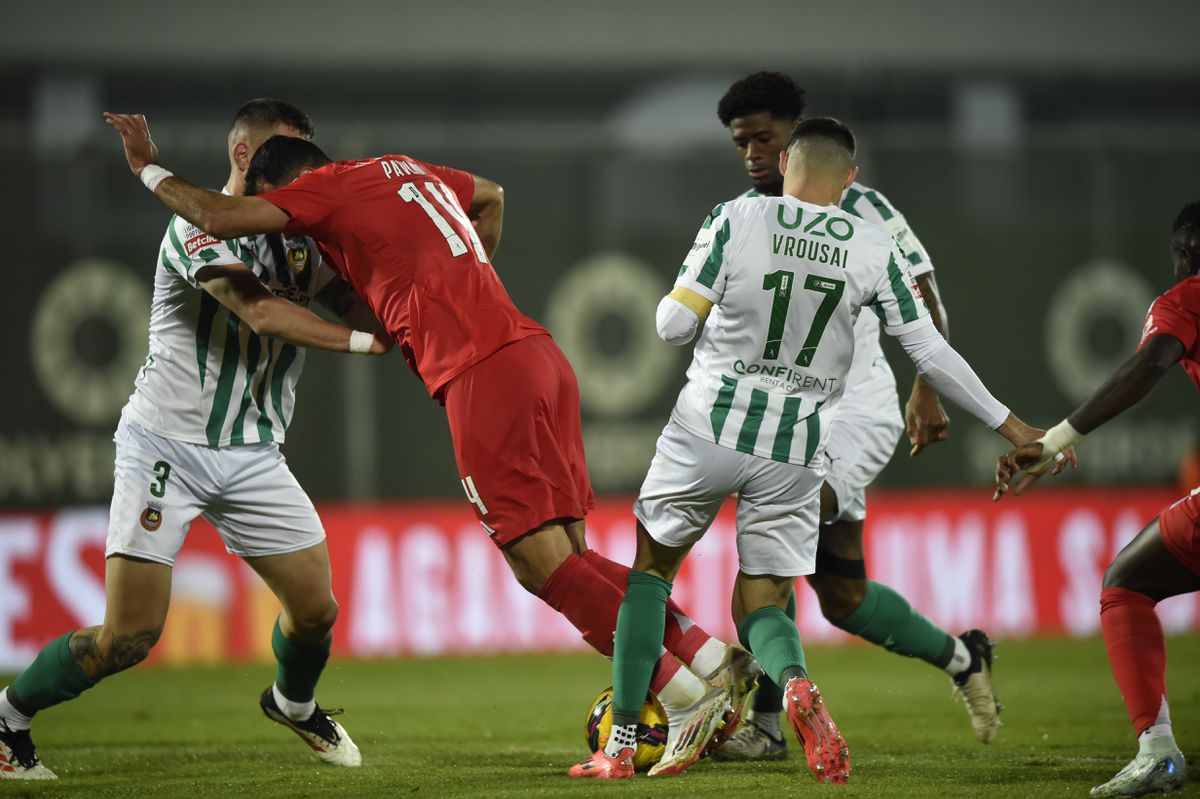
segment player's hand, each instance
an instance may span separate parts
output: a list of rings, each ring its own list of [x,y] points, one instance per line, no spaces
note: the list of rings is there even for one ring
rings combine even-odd
[[[1049,470],[1056,477],[1069,466],[1077,469],[1077,457],[1073,446],[1051,457],[1046,456],[1042,443],[1035,441],[1018,447],[998,458],[996,466],[996,489],[993,497],[994,501],[999,501],[1005,493],[1011,493],[1015,496],[1019,496],[1030,486]],[[1021,478],[1014,484],[1012,479],[1019,474]]]
[[[949,435],[949,420],[936,392],[922,380],[918,379],[914,384],[910,397],[905,406],[905,420],[908,436],[911,444],[910,457],[915,457],[928,446],[947,439]]]
[[[394,340],[389,337],[382,337],[378,334],[375,334],[368,354],[374,356],[384,355],[391,351],[395,344]]]
[[[146,165],[158,163],[159,154],[157,148],[153,142],[144,115],[117,114],[106,112],[103,115],[106,122],[121,135],[128,164],[135,176],[139,176]]]

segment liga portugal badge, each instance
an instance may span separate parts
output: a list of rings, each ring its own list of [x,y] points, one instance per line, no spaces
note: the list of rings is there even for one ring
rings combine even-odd
[[[140,522],[144,529],[150,532],[154,532],[161,526],[162,520],[162,507],[159,503],[150,502],[140,516]]]

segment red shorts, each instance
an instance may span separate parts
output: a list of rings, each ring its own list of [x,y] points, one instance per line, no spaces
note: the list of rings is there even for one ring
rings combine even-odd
[[[579,389],[572,367],[549,335],[538,335],[511,343],[456,377],[445,390],[445,403],[461,481],[482,525],[501,547],[553,520],[580,521],[595,504],[587,469],[581,429]]]
[[[1171,505],[1161,513],[1159,526],[1161,539],[1167,548],[1177,560],[1193,572],[1200,574],[1200,489],[1196,489],[1193,493]]]

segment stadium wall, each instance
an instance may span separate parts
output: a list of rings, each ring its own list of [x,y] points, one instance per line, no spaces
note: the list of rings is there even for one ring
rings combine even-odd
[[[984,489],[876,492],[866,533],[871,577],[894,586],[936,621],[954,631],[979,626],[998,637],[1057,635],[1087,636],[1098,632],[1098,598],[1103,570],[1113,555],[1176,495],[1169,487],[1127,490],[1042,490],[1015,501],[991,504]],[[332,554],[334,586],[342,610],[335,633],[335,654],[344,658],[585,649],[577,633],[563,619],[520,588],[464,501],[320,504]],[[0,671],[22,668],[48,640],[68,629],[101,623],[104,608],[103,557],[107,510],[93,507],[58,511],[0,513]],[[176,564],[171,615],[153,659],[163,664],[269,659],[271,625],[279,606],[243,562],[226,554],[213,528],[198,520]],[[675,585],[674,598],[711,632],[733,639],[727,603],[737,566],[731,502],[695,550]],[[596,549],[623,563],[632,561],[633,523],[627,499],[604,499],[589,519],[589,541]],[[798,618],[804,640],[836,642],[847,638],[823,621],[812,593],[800,590]],[[1178,632],[1200,629],[1200,594],[1163,602],[1159,609],[1167,630]]]

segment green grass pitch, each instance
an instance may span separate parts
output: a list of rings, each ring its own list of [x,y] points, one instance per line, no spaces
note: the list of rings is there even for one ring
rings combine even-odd
[[[341,719],[362,749],[365,766],[343,771],[316,763],[296,736],[261,717],[255,701],[273,673],[267,665],[239,665],[192,669],[144,668],[114,677],[74,702],[43,713],[33,730],[44,761],[61,776],[55,784],[0,782],[0,797],[256,797],[442,797],[679,796],[1004,797],[1080,797],[1123,765],[1135,751],[1132,733],[1104,657],[1102,641],[1005,642],[997,650],[996,683],[1006,710],[999,740],[986,748],[973,740],[965,711],[950,699],[949,680],[928,666],[863,646],[809,648],[809,666],[851,748],[853,771],[850,786],[816,785],[796,747],[787,763],[733,765],[702,761],[683,777],[598,784],[569,781],[564,771],[585,753],[582,718],[593,695],[610,682],[607,661],[588,655],[494,657],[331,663],[317,698],[348,710]],[[1171,707],[1180,746],[1199,772],[1200,757],[1200,636],[1169,639]],[[1194,776],[1184,796],[1200,796],[1200,782]]]

